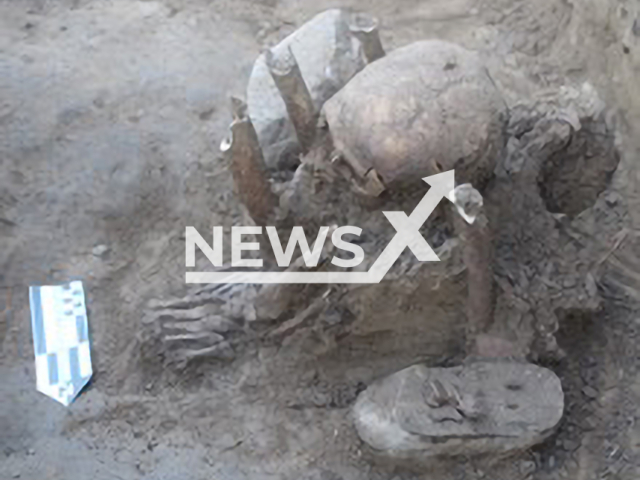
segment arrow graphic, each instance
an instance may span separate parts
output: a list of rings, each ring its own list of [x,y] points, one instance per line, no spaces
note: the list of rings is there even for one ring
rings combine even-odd
[[[419,230],[443,198],[451,199],[451,193],[455,187],[454,169],[442,173],[423,178],[431,187],[409,216],[400,211],[382,212],[397,231],[390,242],[367,272],[240,272],[186,272],[186,283],[222,283],[226,284],[237,283],[263,284],[282,283],[311,284],[360,284],[379,283],[403,252],[408,247],[420,262],[440,261],[436,254],[420,233]]]

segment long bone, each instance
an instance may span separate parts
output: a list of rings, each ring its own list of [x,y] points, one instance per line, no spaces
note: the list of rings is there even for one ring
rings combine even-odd
[[[230,126],[230,137],[222,142],[220,150],[229,158],[234,182],[240,199],[257,225],[266,225],[274,216],[278,203],[278,199],[271,189],[262,152],[255,129],[246,112],[248,106],[241,100],[232,96],[231,101],[234,118]]]
[[[357,13],[352,15],[349,27],[352,35],[360,41],[363,51],[367,63],[371,63],[385,56],[385,52],[379,36],[379,22],[372,16],[362,13]]]
[[[480,193],[470,184],[462,184],[454,189],[452,193],[454,204],[460,216],[454,220],[455,228],[463,243],[463,260],[467,269],[468,291],[466,308],[467,312],[467,352],[484,355],[482,343],[486,341],[486,334],[493,322],[495,303],[495,293],[493,273],[493,264],[494,250],[493,239],[489,222],[484,210],[483,199]]]
[[[271,75],[284,101],[288,115],[293,125],[303,154],[309,151],[315,138],[318,118],[318,113],[315,108],[311,95],[303,78],[298,64],[290,48],[277,52],[270,50],[265,51],[265,59]]]

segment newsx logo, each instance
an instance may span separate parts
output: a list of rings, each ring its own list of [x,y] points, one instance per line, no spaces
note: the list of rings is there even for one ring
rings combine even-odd
[[[285,250],[275,227],[269,226],[265,228],[278,266],[286,268],[290,265],[296,246],[300,247],[305,265],[310,268],[317,266],[330,229],[326,226],[320,227],[316,240],[310,249],[303,227],[297,226],[293,228]],[[195,267],[195,247],[199,248],[214,266],[223,267],[223,227],[216,225],[213,229],[213,246],[210,246],[194,227],[186,227],[186,267]],[[257,242],[245,242],[242,236],[263,234],[263,228],[256,226],[233,226],[231,230],[231,267],[263,267],[263,260],[259,258],[242,258],[242,252],[259,250],[261,245]],[[361,264],[364,259],[364,250],[358,245],[343,240],[343,235],[350,234],[360,236],[362,229],[352,226],[344,226],[334,230],[331,236],[332,243],[338,249],[344,250],[353,254],[353,258],[347,260],[334,256],[330,263],[343,268],[352,268]]]
[[[186,271],[186,283],[248,283],[255,284],[278,283],[379,283],[405,249],[409,248],[420,262],[440,261],[419,230],[444,196],[453,201],[452,193],[455,187],[454,170],[423,178],[431,187],[410,215],[400,211],[382,212],[395,229],[396,234],[367,272],[315,271],[230,271],[198,272]],[[324,226],[320,228],[312,248],[310,248],[302,227],[294,227],[285,249],[274,226],[270,226],[265,229],[279,267],[286,267],[290,265],[295,249],[299,245],[306,267],[316,267],[331,228]],[[213,226],[213,245],[209,244],[194,227],[186,227],[186,268],[195,268],[195,250],[197,246],[215,267],[223,267],[223,226]],[[262,267],[262,258],[241,258],[244,251],[259,250],[259,243],[243,241],[243,236],[263,234],[262,226],[233,226],[231,233],[231,268]],[[361,264],[364,259],[364,251],[359,245],[346,241],[343,237],[348,234],[359,236],[363,230],[355,226],[343,226],[335,229],[331,235],[331,240],[336,249],[348,252],[354,257],[346,259],[335,256],[330,260],[332,264],[341,268],[352,268]]]

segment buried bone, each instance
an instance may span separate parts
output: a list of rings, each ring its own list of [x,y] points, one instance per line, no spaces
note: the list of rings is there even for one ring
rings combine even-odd
[[[230,126],[230,138],[222,143],[221,148],[222,152],[229,157],[235,185],[241,202],[245,205],[251,216],[258,224],[266,224],[273,215],[277,204],[277,200],[271,189],[266,172],[262,153],[254,127],[250,119],[246,114],[246,105],[240,100],[232,97],[232,106],[234,114],[234,119]]]
[[[559,379],[548,369],[509,359],[510,349],[499,351],[494,348],[497,340],[486,333],[492,325],[495,301],[492,270],[493,244],[489,222],[484,211],[482,195],[469,184],[462,184],[449,194],[456,210],[455,229],[463,244],[463,258],[467,271],[467,353],[472,357],[461,366],[449,368],[430,368],[424,365],[414,365],[375,383],[361,393],[354,407],[355,424],[359,435],[372,449],[374,453],[394,458],[421,462],[434,456],[451,455],[502,454],[520,450],[539,443],[552,433],[562,416],[564,405],[564,398]]]
[[[518,133],[508,129],[507,106],[477,54],[443,41],[419,42],[385,54],[379,43],[376,21],[339,15],[339,22],[351,22],[346,30],[360,60],[366,56],[367,65],[353,61],[353,50],[333,42],[345,28],[330,29],[331,60],[312,66],[322,70],[324,86],[341,70],[328,65],[336,59],[354,67],[331,95],[325,95],[336,83],[319,96],[309,59],[299,48],[313,43],[320,29],[300,38],[307,25],[293,35],[300,43],[281,44],[258,60],[254,69],[273,89],[255,89],[254,74],[249,89],[249,112],[259,131],[246,155],[233,163],[251,167],[233,176],[240,197],[256,223],[263,226],[276,204],[289,215],[290,225],[357,225],[363,229],[362,241],[368,260],[377,258],[395,233],[380,211],[409,211],[416,203],[411,191],[422,177],[454,169],[460,185],[453,191],[454,215],[442,214],[418,233],[425,241],[440,238],[449,252],[438,264],[421,264],[411,253],[400,259],[378,290],[373,286],[359,286],[340,298],[327,290],[285,285],[237,285],[230,296],[221,288],[190,294],[172,304],[158,302],[155,325],[162,325],[163,349],[185,360],[234,353],[234,341],[258,325],[270,341],[299,341],[295,333],[320,326],[313,324],[326,308],[343,313],[341,301],[353,307],[353,329],[339,331],[346,344],[380,318],[376,296],[384,289],[393,290],[398,307],[414,307],[415,295],[446,290],[446,282],[467,281],[466,314],[466,358],[459,366],[448,368],[410,367],[370,385],[358,398],[353,411],[359,436],[378,454],[400,458],[428,459],[436,455],[515,452],[547,438],[562,416],[563,396],[558,378],[552,372],[521,360],[534,351],[531,330],[537,329],[553,340],[554,312],[561,308],[581,306],[579,287],[551,292],[554,282],[563,283],[559,269],[571,264],[562,251],[540,253],[533,245],[554,249],[560,238],[540,198],[541,179],[553,179],[554,171],[546,160],[552,150],[554,162],[562,161],[574,127],[584,120],[571,127],[547,106],[544,122],[525,108]],[[262,107],[274,98],[281,107],[278,128],[286,123],[301,142],[293,166],[285,161],[285,153],[277,154],[280,135],[267,136],[260,115],[277,111]],[[506,267],[495,259],[497,248],[518,252]],[[353,180],[356,192],[371,203],[359,203],[344,179]],[[538,163],[544,175],[519,174]],[[235,121],[246,117],[241,104],[235,105]],[[546,194],[560,198],[565,191],[557,185]],[[531,228],[524,219],[539,220],[541,227]],[[542,128],[550,122],[559,126],[556,133]],[[322,109],[325,123],[312,121]],[[531,243],[517,244],[523,231]],[[593,305],[598,292],[593,280],[591,286]],[[572,212],[582,211],[582,203],[570,206]],[[209,302],[216,308],[195,310]],[[490,218],[496,209],[504,217]],[[331,268],[322,260],[317,268]],[[326,12],[319,19],[335,18]],[[178,314],[180,308],[195,312]],[[523,223],[521,231],[511,227]]]
[[[285,104],[287,112],[296,132],[297,137],[303,153],[308,153],[314,140],[318,118],[311,95],[306,85],[299,66],[291,48],[274,54],[270,49],[265,54],[266,64]]]
[[[385,56],[385,52],[379,37],[378,26],[378,22],[375,18],[363,13],[357,13],[352,15],[349,27],[352,34],[361,42],[364,56],[369,64]]]

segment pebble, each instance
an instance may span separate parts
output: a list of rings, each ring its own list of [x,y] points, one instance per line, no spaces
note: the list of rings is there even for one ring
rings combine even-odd
[[[590,384],[596,381],[598,377],[598,373],[595,369],[591,368],[581,368],[579,373],[581,378],[586,384]]]
[[[586,367],[593,367],[597,365],[597,361],[594,357],[589,355],[580,360],[580,363],[584,365]]]
[[[589,385],[587,385],[582,389],[582,393],[587,397],[591,399],[595,399],[597,398],[599,394],[597,390]]]
[[[622,199],[622,196],[617,192],[613,191],[610,191],[605,194],[605,201],[609,207],[617,205]]]
[[[576,450],[580,447],[580,442],[576,440],[566,439],[562,442],[562,444],[563,448],[567,451],[572,452]]]
[[[588,273],[585,280],[585,287],[590,298],[596,298],[598,291],[597,285],[596,282],[591,273]]]
[[[110,251],[109,247],[105,245],[98,245],[92,249],[92,253],[94,256],[102,258],[103,257]]]
[[[536,464],[534,461],[530,460],[525,460],[520,463],[519,468],[520,472],[524,475],[528,475],[534,472],[536,468]]]
[[[592,416],[588,416],[590,417],[587,417],[582,421],[580,426],[583,430],[590,431],[595,430],[598,425],[597,423],[597,419]]]

